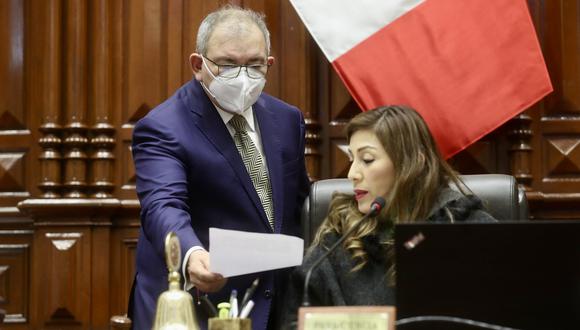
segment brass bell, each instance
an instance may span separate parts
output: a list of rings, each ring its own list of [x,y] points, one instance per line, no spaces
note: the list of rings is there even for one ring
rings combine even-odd
[[[179,240],[175,233],[171,232],[166,235],[165,244],[166,263],[169,273],[168,277],[169,285],[169,289],[161,294],[158,299],[155,318],[153,328],[155,330],[199,330],[199,326],[193,308],[193,300],[191,296],[188,292],[181,290],[180,280],[180,276],[178,272],[181,258],[181,254]]]

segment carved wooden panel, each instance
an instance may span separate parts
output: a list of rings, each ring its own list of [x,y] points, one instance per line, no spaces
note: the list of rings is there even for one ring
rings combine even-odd
[[[333,177],[347,177],[350,166],[350,162],[348,154],[348,146],[344,138],[338,138],[332,141],[331,140],[330,156],[330,160],[333,165],[331,175]]]
[[[186,59],[181,56],[181,48],[182,34],[187,32],[181,30],[182,19],[181,15],[169,17],[172,7],[181,3],[180,1],[144,0],[145,1],[124,2],[121,8],[120,19],[124,24],[120,34],[122,48],[117,50],[123,55],[122,76],[124,83],[122,87],[123,95],[121,119],[123,123],[132,123],[139,119],[171,94],[181,83],[182,66],[186,64]]]
[[[34,156],[34,160],[38,159],[38,169],[32,173],[35,183],[40,189],[40,195],[44,197],[57,197],[61,195],[62,183],[62,169],[63,161],[62,148],[63,116],[61,112],[63,108],[62,101],[63,81],[62,62],[63,54],[61,26],[62,7],[60,2],[52,2],[37,0],[28,0],[28,11],[27,30],[30,37],[27,41],[27,73],[34,73],[32,77],[27,77],[27,94],[31,96],[27,105],[27,110],[34,122],[31,131],[39,137],[34,140],[34,144],[38,143],[39,150]]]
[[[128,300],[131,287],[135,273],[135,261],[138,231],[138,219],[123,219],[118,223],[119,227],[115,231],[111,238],[111,274],[114,274],[111,278],[111,303],[110,307],[112,315],[123,315],[127,313]]]
[[[192,32],[182,26],[187,15],[184,10],[187,1],[174,1],[147,0],[136,2],[116,2],[113,6],[113,38],[116,42],[114,62],[116,87],[114,108],[118,114],[115,119],[119,132],[119,143],[115,153],[117,161],[116,175],[117,197],[134,199],[134,172],[130,148],[133,124],[174,92],[182,84],[184,72],[188,62],[184,54],[184,42],[192,39]]]
[[[580,191],[580,156],[578,146],[580,142],[580,122],[578,118],[580,111],[580,58],[578,51],[580,44],[580,1],[550,1],[546,2],[530,1],[532,8],[536,9],[535,19],[540,30],[540,38],[554,88],[554,92],[545,99],[544,106],[534,116],[538,134],[534,134],[535,142],[534,146],[538,152],[534,154],[535,174],[532,186],[535,190],[543,193],[545,198],[551,199],[564,198],[563,192],[571,198]],[[574,198],[580,202],[579,197]]]
[[[88,28],[90,39],[89,49],[92,53],[92,60],[89,67],[89,78],[88,107],[89,143],[88,147],[90,164],[88,179],[88,189],[91,196],[98,198],[109,198],[113,196],[115,186],[114,181],[114,156],[113,149],[116,143],[113,110],[115,95],[112,88],[113,72],[113,59],[110,55],[110,49],[114,43],[113,34],[113,7],[110,1],[93,1],[87,9],[94,18],[89,23]]]
[[[111,217],[113,213],[121,213],[121,203],[116,199],[72,199],[28,199],[20,204],[20,210],[33,218],[34,242],[32,252],[33,259],[31,276],[30,293],[31,327],[35,329],[42,328],[85,328],[104,329],[108,327],[110,312],[111,287],[110,283],[111,273],[111,256],[110,252],[111,232]]]
[[[195,50],[197,27],[206,14],[228,2],[264,12],[271,32],[272,54],[277,60],[268,73],[267,92],[297,106],[303,111],[307,126],[307,167],[312,180],[346,176],[349,164],[345,151],[344,128],[346,122],[360,111],[308,33],[288,1],[248,0],[95,0],[91,1],[1,0],[0,6],[0,55],[0,189],[0,209],[14,209],[17,203],[30,197],[51,197],[36,214],[41,216],[58,206],[62,211],[48,220],[46,216],[33,227],[27,218],[0,210],[0,304],[8,313],[6,329],[104,327],[108,314],[124,314],[133,274],[139,207],[135,194],[135,175],[130,147],[133,124],[192,77],[186,58]],[[462,173],[512,173],[528,191],[533,213],[537,218],[580,219],[580,56],[580,0],[527,0],[555,90],[550,96],[451,159],[452,164]],[[113,219],[87,220],[71,226],[74,219],[60,219],[70,215],[74,202],[58,199],[65,196],[98,199],[114,198],[121,206],[109,205],[105,217],[118,208]],[[79,219],[90,219],[86,211],[75,209]]]
[[[0,206],[13,206],[19,201],[30,196],[31,188],[34,184],[34,177],[30,176],[32,169],[30,150],[33,143],[29,122],[30,115],[26,113],[25,88],[25,14],[24,8],[26,1],[1,1],[0,6],[0,42],[7,51],[0,51],[0,79],[3,83],[0,89]]]
[[[110,279],[111,275],[110,252],[110,241],[111,231],[109,226],[108,219],[103,219],[104,225],[93,227],[91,231],[90,246],[90,260],[85,262],[90,270],[90,308],[91,314],[90,319],[87,323],[91,324],[93,328],[98,328],[105,329],[109,323],[111,315],[109,309],[111,290]]]
[[[324,57],[324,62],[327,68],[323,83],[327,85],[330,91],[328,115],[327,122],[328,126],[327,131],[328,137],[327,150],[329,157],[329,165],[326,172],[326,177],[344,177],[347,175],[350,165],[349,161],[345,136],[345,128],[347,121],[361,111],[357,104],[350,95],[342,82],[334,70]]]
[[[507,138],[509,124],[500,128],[484,137],[449,159],[449,163],[462,174],[474,174],[497,173],[509,173],[508,163]]]
[[[0,42],[9,48],[9,52],[4,51],[0,53],[0,81],[4,82],[0,91],[0,130],[4,131],[11,130],[22,130],[28,128],[25,123],[24,92],[24,68],[23,64],[24,58],[24,6],[23,1],[2,1],[0,4]]]
[[[322,152],[320,147],[321,141],[320,133],[321,125],[319,118],[318,95],[316,81],[316,62],[317,47],[289,1],[263,1],[265,5],[264,12],[267,16],[267,22],[272,35],[272,55],[276,57],[277,61],[268,75],[269,86],[265,88],[267,92],[297,107],[303,112],[306,125],[306,144],[305,148],[306,166],[311,180],[317,180],[321,178],[321,164]],[[248,7],[258,10],[262,9],[250,4]]]
[[[35,234],[35,247],[34,252],[35,268],[43,272],[35,275],[32,288],[35,301],[33,311],[36,315],[39,327],[78,327],[89,322],[91,313],[90,297],[91,297],[90,284],[91,276],[90,235],[87,229],[67,231],[44,229],[36,229]]]
[[[7,241],[6,236],[11,234],[17,237],[20,236],[18,232],[12,231],[0,231],[0,237],[3,241],[0,245],[0,308],[6,310],[6,314],[4,322],[10,324],[25,324],[30,321],[29,310],[29,297],[30,261],[30,244],[21,240],[18,242],[4,243]]]
[[[25,152],[5,152],[0,154],[0,193],[19,192],[26,192],[25,181]]]

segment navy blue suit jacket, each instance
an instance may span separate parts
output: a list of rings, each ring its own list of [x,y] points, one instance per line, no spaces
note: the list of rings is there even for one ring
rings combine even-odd
[[[197,80],[192,80],[180,88],[174,95],[151,111],[137,123],[134,129],[132,149],[137,177],[136,189],[141,203],[141,228],[137,248],[136,276],[131,300],[133,324],[136,329],[150,329],[153,322],[157,297],[168,287],[164,251],[164,240],[167,233],[173,230],[180,239],[182,255],[193,246],[202,246],[209,250],[208,237],[210,227],[265,233],[272,232],[261,203],[232,138],[219,114]],[[309,187],[304,158],[305,126],[302,114],[298,109],[263,93],[253,107],[259,129],[272,187],[275,225],[275,232],[300,236],[300,210]],[[275,283],[284,272],[265,272],[230,278],[225,288],[209,297],[214,303],[227,301],[232,288],[236,288],[241,296],[256,277],[260,276],[260,284],[254,297],[256,304],[251,314],[254,329],[266,329],[272,300],[278,287]],[[205,325],[206,317],[201,316],[200,324]]]

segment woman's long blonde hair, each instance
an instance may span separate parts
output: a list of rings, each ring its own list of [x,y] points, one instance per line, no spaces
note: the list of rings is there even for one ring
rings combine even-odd
[[[354,270],[358,270],[366,264],[368,257],[363,245],[362,237],[377,233],[378,229],[395,224],[427,219],[432,208],[436,202],[441,189],[453,182],[465,195],[467,190],[454,171],[442,157],[430,132],[421,115],[411,108],[398,105],[392,105],[377,108],[371,111],[361,113],[351,119],[346,128],[348,143],[355,132],[363,130],[369,130],[374,132],[392,161],[394,167],[395,177],[392,188],[386,198],[386,205],[378,216],[366,220],[345,242],[344,246],[358,262]],[[320,227],[313,241],[313,246],[323,244],[325,236],[330,233],[342,234],[354,225],[363,215],[358,209],[357,203],[352,194],[335,194],[331,202],[329,214]],[[388,256],[392,257],[392,238],[381,243],[387,245]],[[394,274],[391,266],[389,273]]]

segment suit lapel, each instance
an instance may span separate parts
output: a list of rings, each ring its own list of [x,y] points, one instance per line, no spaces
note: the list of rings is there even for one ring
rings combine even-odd
[[[271,229],[261,203],[249,176],[242,159],[228,130],[222,119],[205,93],[200,84],[196,81],[192,81],[191,84],[188,106],[194,112],[194,123],[227,161],[237,175],[243,187],[266,226]]]
[[[272,193],[272,200],[274,208],[274,232],[279,233],[282,227],[283,202],[282,189],[283,180],[282,165],[280,146],[279,132],[280,132],[278,119],[274,110],[264,107],[261,99],[253,105],[254,114],[259,127],[263,150],[267,163],[269,178],[271,183]]]

